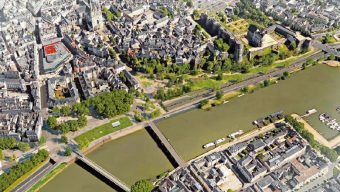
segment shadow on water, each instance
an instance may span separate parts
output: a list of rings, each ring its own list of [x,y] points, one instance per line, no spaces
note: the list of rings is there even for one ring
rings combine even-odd
[[[149,126],[145,127],[145,128],[148,133],[153,139],[155,141],[157,145],[165,155],[172,165],[172,166],[176,168],[177,167],[179,166],[175,159],[174,158],[168,150],[164,145],[163,143],[156,134],[151,128],[152,127]]]
[[[124,192],[124,190],[122,189],[114,183],[105,177],[94,169],[89,166],[82,161],[77,159],[75,163],[94,176],[118,192]]]

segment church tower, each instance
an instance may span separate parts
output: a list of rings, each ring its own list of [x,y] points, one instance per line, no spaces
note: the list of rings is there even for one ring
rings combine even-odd
[[[90,27],[93,29],[91,30],[96,30],[102,27],[103,25],[103,20],[101,7],[100,0],[88,0],[89,11],[89,15],[88,22],[90,22]]]

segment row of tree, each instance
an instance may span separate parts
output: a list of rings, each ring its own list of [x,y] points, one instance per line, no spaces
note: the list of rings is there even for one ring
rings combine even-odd
[[[304,138],[306,139],[313,148],[320,150],[321,153],[327,157],[330,161],[334,162],[337,160],[338,156],[336,151],[330,148],[320,144],[316,141],[313,134],[312,134],[304,128],[304,124],[300,122],[299,122],[294,118],[291,116],[286,116],[285,119],[288,123],[292,125],[297,132]]]
[[[17,142],[17,140],[15,138],[11,137],[7,137],[3,138],[0,138],[0,150],[9,149],[18,149],[24,152],[30,149],[30,147],[29,143],[21,142]]]
[[[58,124],[57,119],[55,116],[49,116],[47,120],[47,122],[48,126],[52,129],[60,130],[61,132],[65,134],[71,131],[73,132],[78,130],[86,126],[87,124],[87,118],[84,116],[82,116],[78,117],[78,120],[71,120]]]
[[[191,68],[189,64],[181,64],[183,65],[174,64],[174,60],[169,56],[168,57],[164,59],[152,58],[143,58],[143,59],[135,57],[136,58],[131,58],[129,57],[127,58],[128,62],[132,68],[136,71],[146,73],[150,75],[157,75],[165,73],[173,73],[177,75],[187,74],[190,73]]]
[[[13,183],[22,176],[43,162],[48,158],[48,152],[45,150],[39,150],[38,154],[34,154],[28,159],[13,166],[8,172],[1,175],[0,176],[0,191],[4,191],[6,189]]]

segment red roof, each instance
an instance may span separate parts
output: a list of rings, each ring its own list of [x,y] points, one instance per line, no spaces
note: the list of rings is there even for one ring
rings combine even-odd
[[[55,48],[54,44],[52,44],[44,46],[44,51],[46,55],[53,54],[57,52],[56,48]]]

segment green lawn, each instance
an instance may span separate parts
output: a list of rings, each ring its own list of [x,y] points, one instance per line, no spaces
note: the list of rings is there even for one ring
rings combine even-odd
[[[67,164],[66,163],[62,163],[59,165],[46,175],[40,180],[29,189],[28,192],[36,192],[40,189],[52,179],[58,174],[65,168]]]
[[[243,79],[244,75],[245,74],[236,73],[235,74],[231,74],[223,75],[223,80],[216,80],[213,76],[212,78],[200,79],[192,79],[191,81],[192,89],[193,91],[202,89],[207,88],[217,88],[221,86],[223,84],[227,82],[232,80],[239,81]]]
[[[80,142],[83,140],[88,140],[86,141],[91,142],[95,140],[111,133],[130,126],[132,125],[132,123],[128,117],[121,117],[123,118],[111,120],[109,123],[99,126],[76,137],[75,140],[75,141],[79,143]],[[114,128],[112,127],[112,123],[118,121],[120,122],[120,125]]]

